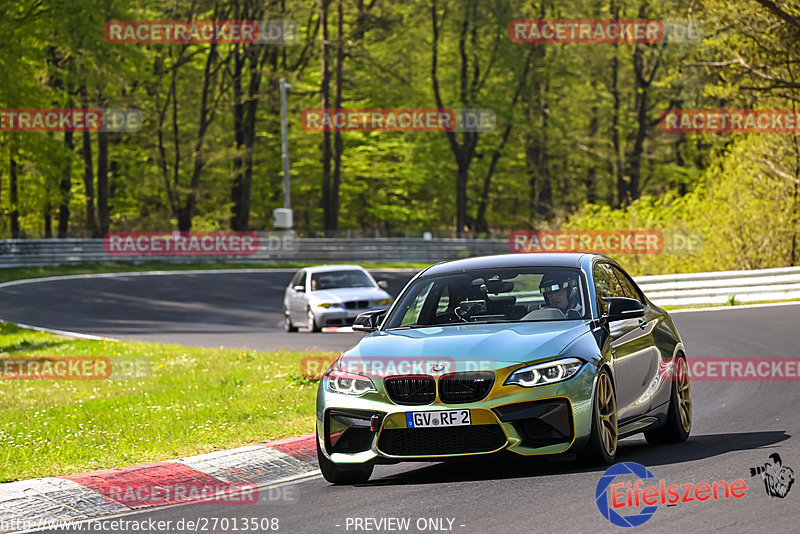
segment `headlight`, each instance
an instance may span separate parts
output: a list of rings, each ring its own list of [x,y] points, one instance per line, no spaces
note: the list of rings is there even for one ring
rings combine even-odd
[[[390,298],[386,298],[384,299],[374,300],[373,303],[374,306],[383,306],[388,305],[392,302]]]
[[[525,367],[513,372],[505,382],[504,385],[511,385],[515,384],[524,387],[530,387],[557,382],[569,379],[576,374],[584,362],[576,358],[567,358]]]
[[[359,396],[369,392],[373,392],[377,391],[371,379],[365,376],[336,369],[330,369],[323,377],[324,387],[328,392]]]
[[[332,303],[328,303],[326,302],[324,303],[318,303],[317,306],[322,308],[341,307],[341,303],[336,302]]]

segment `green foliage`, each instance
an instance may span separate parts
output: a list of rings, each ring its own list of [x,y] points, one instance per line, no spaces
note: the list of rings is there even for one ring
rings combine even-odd
[[[798,30],[755,1],[733,9],[723,0],[661,2],[572,0],[558,3],[503,0],[412,0],[400,3],[343,1],[343,108],[436,108],[432,75],[434,10],[437,22],[437,75],[444,107],[491,108],[497,116],[496,129],[481,133],[468,160],[465,215],[469,230],[503,236],[510,230],[532,228],[640,228],[702,232],[705,240],[701,254],[627,258],[639,271],[750,268],[798,263],[796,182],[800,177],[797,138],[789,135],[670,134],[658,128],[659,114],[669,108],[790,108],[798,104]],[[7,38],[0,47],[0,80],[0,107],[9,108],[96,106],[141,109],[145,117],[142,131],[109,135],[110,224],[113,230],[173,229],[190,194],[197,195],[191,228],[201,230],[230,229],[238,162],[247,152],[235,139],[233,74],[236,59],[252,53],[264,70],[243,69],[242,88],[259,86],[252,98],[257,104],[250,211],[250,227],[271,230],[273,209],[282,206],[282,186],[278,78],[290,80],[289,129],[293,205],[297,230],[309,233],[323,231],[321,135],[302,129],[301,110],[320,107],[321,55],[318,0],[266,3],[264,17],[298,22],[298,44],[257,46],[218,45],[210,64],[216,78],[203,73],[213,48],[208,45],[131,45],[106,43],[102,30],[106,20],[231,18],[249,3],[179,0],[166,4],[152,0],[10,0],[0,26]],[[338,229],[392,232],[451,231],[455,229],[457,160],[445,133],[363,133],[344,132]],[[72,151],[64,146],[64,134],[0,133],[0,237],[10,236],[10,211],[18,209],[23,236],[42,236],[46,216],[55,223],[61,197],[60,180],[69,169],[70,235],[87,235],[82,135],[76,134]],[[700,43],[612,44],[518,44],[508,39],[508,23],[517,19],[613,18],[690,19],[703,25],[704,38]],[[329,65],[334,103],[338,0],[329,1]],[[209,80],[209,129],[198,146],[203,86]],[[10,154],[17,153],[19,202],[10,206]],[[97,136],[91,134],[91,155],[97,167]],[[191,183],[195,161],[202,165],[196,186]],[[485,227],[478,220],[481,203],[485,209]]]

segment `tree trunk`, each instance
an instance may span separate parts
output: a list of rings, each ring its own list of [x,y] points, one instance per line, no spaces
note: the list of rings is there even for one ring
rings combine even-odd
[[[17,161],[17,145],[12,143],[9,148],[9,196],[11,212],[10,217],[11,235],[13,239],[20,239],[20,233],[18,203]]]
[[[341,132],[337,130],[334,134],[334,147],[333,174],[330,200],[331,204],[330,223],[330,229],[335,232],[338,230],[340,185],[341,181],[341,166],[343,150],[343,144]],[[335,103],[334,107],[338,109],[342,107],[342,87],[344,55],[343,44],[343,4],[342,0],[338,0],[337,5],[337,54],[335,88]]]
[[[185,202],[178,214],[178,223],[179,231],[186,232],[191,232],[194,212],[196,207],[198,190],[202,173],[205,163],[203,151],[205,134],[214,117],[213,110],[209,104],[209,94],[215,73],[212,73],[212,68],[217,56],[217,45],[211,43],[205,65],[201,98],[201,105],[199,111],[200,116],[198,130],[193,152],[193,166],[189,192]]]
[[[588,140],[587,145],[590,149],[589,156],[590,159],[585,181],[586,193],[586,203],[595,203],[597,200],[596,181],[597,169],[595,163],[595,157],[596,142],[599,132],[599,112],[597,104],[593,103],[590,110],[591,115],[588,128]],[[597,90],[596,85],[593,80],[592,84],[593,94],[597,94]]]
[[[94,179],[92,157],[91,139],[89,131],[84,131],[82,139],[82,150],[84,162],[84,182],[86,199],[85,202],[85,211],[88,237],[97,237],[98,233],[94,207]]]
[[[108,132],[98,132],[97,175],[97,210],[99,226],[99,235],[104,236],[109,232],[110,226],[109,197],[108,158]]]
[[[58,238],[66,238],[68,235],[68,231],[70,215],[71,179],[71,156],[74,148],[73,141],[73,133],[68,131],[64,135],[64,145],[67,150],[69,155],[65,163],[60,183],[60,194],[58,233]]]
[[[240,53],[241,47],[246,45],[238,45],[234,48],[233,71],[231,83],[234,97],[233,115],[234,133],[234,139],[236,150],[236,154],[233,160],[233,166],[234,178],[231,190],[232,211],[231,220],[231,228],[235,231],[243,231],[243,211],[242,207],[244,162],[241,152],[244,146],[244,93],[242,87],[242,74],[244,69],[245,57],[244,53]]]
[[[456,236],[464,237],[468,228],[468,219],[467,215],[468,203],[467,188],[470,166],[475,154],[475,150],[479,140],[479,134],[475,131],[463,131],[463,142],[459,143],[455,134],[452,130],[446,130],[445,133],[457,165],[456,178]],[[466,109],[473,103],[473,91],[478,85],[480,74],[477,64],[472,67],[473,76],[470,80],[470,71],[467,53],[467,36],[471,34],[473,46],[477,47],[477,40],[475,2],[471,0],[465,8],[461,34],[459,41],[460,65],[460,102]],[[433,0],[431,7],[432,35],[431,78],[434,95],[438,109],[445,109],[441,94],[438,75],[438,50],[439,32],[438,11],[437,2]],[[487,71],[492,67],[488,64]],[[472,27],[470,32],[470,22]]]
[[[619,46],[616,42],[613,44],[614,50],[614,55],[612,59],[611,90],[613,101],[613,106],[611,132],[612,142],[614,151],[616,196],[613,200],[613,207],[618,208],[627,203],[627,186],[624,180],[622,153],[620,144],[619,119],[621,112],[621,107],[619,85],[619,60],[618,56]],[[612,16],[615,20],[619,20],[619,9],[615,2],[611,3],[611,12]]]
[[[44,230],[44,238],[48,239],[52,238],[52,209],[50,200],[48,199],[45,205],[43,214]]]
[[[647,109],[649,84],[640,86],[637,82],[636,111],[637,128],[635,133],[634,142],[628,160],[629,168],[628,172],[629,180],[627,197],[630,201],[638,199],[640,195],[641,167],[642,156],[644,147],[644,141],[647,135],[648,123]]]
[[[527,138],[525,147],[526,157],[526,167],[530,177],[529,182],[530,189],[529,210],[532,220],[549,220],[553,215],[552,187],[550,173],[548,126],[549,112],[545,98],[549,89],[547,81],[543,80],[538,85],[538,89],[533,98],[532,106],[539,119],[539,127],[534,131],[534,135]],[[536,118],[531,117],[532,124]]]
[[[512,130],[513,126],[513,122],[509,122],[503,132],[500,144],[493,152],[488,171],[484,180],[483,189],[475,221],[475,230],[478,232],[488,232],[488,224],[486,217],[491,181],[497,165]],[[512,115],[519,99],[527,84],[528,74],[535,45],[531,45],[526,55],[522,72],[510,106],[510,113]]]
[[[322,145],[322,193],[324,228],[326,235],[330,235],[332,230],[331,191],[331,137],[329,131],[324,131]],[[328,5],[330,0],[320,0],[320,23],[322,31],[321,56],[321,84],[320,89],[322,109],[329,109],[329,74],[328,41],[329,37],[328,28]]]

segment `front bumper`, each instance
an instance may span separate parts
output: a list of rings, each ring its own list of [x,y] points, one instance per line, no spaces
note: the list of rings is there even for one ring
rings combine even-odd
[[[479,454],[489,454],[506,450],[522,455],[557,454],[582,447],[588,439],[591,425],[591,402],[597,367],[587,362],[574,377],[566,381],[529,388],[502,385],[506,379],[519,365],[495,371],[496,379],[488,395],[478,402],[444,404],[438,397],[429,405],[400,405],[389,399],[382,381],[372,380],[379,391],[356,397],[328,392],[320,384],[317,401],[317,433],[321,449],[334,463],[392,462],[396,461],[438,459]],[[467,409],[471,412],[471,426],[421,428],[407,428],[406,412],[417,412]]]
[[[317,325],[321,327],[328,326],[337,326],[352,325],[359,314],[371,311],[385,309],[386,306],[373,307],[353,309],[347,309],[339,307],[333,308],[324,308],[318,307],[314,310],[314,314]]]

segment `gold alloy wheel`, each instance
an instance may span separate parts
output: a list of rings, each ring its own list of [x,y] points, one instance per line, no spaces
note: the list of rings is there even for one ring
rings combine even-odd
[[[618,437],[617,413],[614,393],[610,378],[607,373],[601,373],[599,377],[597,386],[598,390],[597,400],[598,404],[599,430],[604,449],[609,456],[613,456],[616,452]]]
[[[682,427],[688,433],[691,429],[692,405],[688,371],[688,367],[685,358],[679,358],[677,362],[677,367],[676,371],[677,379],[676,390],[677,388],[678,405]]]

